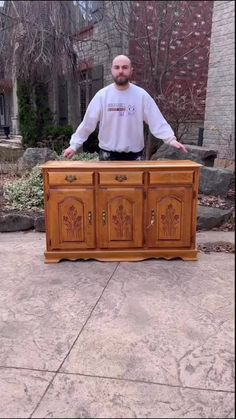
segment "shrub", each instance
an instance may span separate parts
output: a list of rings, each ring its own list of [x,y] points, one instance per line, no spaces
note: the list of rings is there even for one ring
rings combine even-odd
[[[4,186],[4,195],[7,200],[10,207],[21,210],[26,209],[43,209],[44,205],[43,180],[41,167],[35,166],[31,171],[27,173],[19,179],[13,181]],[[94,160],[98,160],[98,153],[81,153],[74,156],[71,160],[83,161]],[[67,160],[61,154],[57,160]]]
[[[59,155],[60,155],[65,148],[69,146],[69,142],[70,138],[73,133],[73,128],[70,126],[48,126],[43,130],[43,134],[41,139],[38,143],[38,145],[43,147],[47,147],[53,150]]]
[[[19,108],[19,121],[20,129],[23,139],[23,145],[26,147],[36,147],[38,142],[42,138],[44,130],[53,122],[53,117],[52,113],[49,108],[48,103],[48,88],[47,84],[43,83],[39,83],[34,84],[27,82],[20,81],[18,84],[17,92]]]
[[[30,147],[35,146],[37,139],[37,114],[34,108],[32,98],[32,86],[26,84],[20,83],[17,90],[18,101],[19,111],[19,123],[20,129],[23,139],[23,145]]]
[[[99,156],[97,152],[93,153],[82,152],[82,153],[77,154],[73,156],[71,160],[74,161],[81,161],[98,160]],[[60,155],[58,159],[59,160],[63,160],[61,161],[67,160],[63,155]]]
[[[9,183],[4,186],[4,195],[7,200],[9,204],[12,208],[20,209],[36,209],[43,208],[44,201],[43,187],[42,172],[39,166],[35,166],[30,173],[25,174],[22,178]]]

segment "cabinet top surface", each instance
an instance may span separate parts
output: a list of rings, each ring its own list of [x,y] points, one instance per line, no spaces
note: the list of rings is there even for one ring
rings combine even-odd
[[[146,169],[157,168],[194,168],[201,167],[202,165],[193,161],[189,160],[173,160],[143,161],[96,161],[48,161],[40,166],[41,168],[46,169],[94,169],[98,169],[109,168],[113,169],[126,168]]]

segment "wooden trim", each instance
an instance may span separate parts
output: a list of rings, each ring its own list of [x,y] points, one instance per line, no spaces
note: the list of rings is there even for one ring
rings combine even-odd
[[[178,250],[174,249],[170,250],[148,250],[144,249],[140,250],[134,250],[125,249],[121,250],[106,250],[106,252],[97,250],[91,251],[73,251],[67,252],[63,251],[47,252],[44,253],[45,257],[45,263],[53,263],[58,262],[63,259],[74,260],[82,259],[84,260],[93,259],[101,261],[108,261],[112,262],[125,261],[141,261],[146,259],[155,258],[157,259],[162,258],[169,260],[179,258],[185,260],[198,260],[198,254],[197,249],[184,249]]]

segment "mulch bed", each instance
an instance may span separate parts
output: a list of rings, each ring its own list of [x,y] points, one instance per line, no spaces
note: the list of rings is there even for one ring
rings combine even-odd
[[[208,242],[200,244],[197,245],[199,251],[206,253],[216,252],[235,253],[235,245],[229,242],[219,241],[217,242],[213,242],[215,243]]]

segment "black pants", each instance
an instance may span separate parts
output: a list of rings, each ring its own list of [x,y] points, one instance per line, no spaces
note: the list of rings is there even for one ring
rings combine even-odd
[[[138,161],[143,160],[143,150],[142,150],[139,152],[123,152],[107,151],[100,148],[99,151],[99,160],[102,161],[133,161]]]

